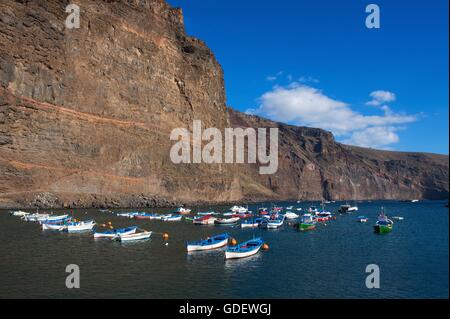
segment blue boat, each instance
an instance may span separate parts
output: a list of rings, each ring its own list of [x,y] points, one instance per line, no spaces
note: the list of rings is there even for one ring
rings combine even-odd
[[[219,248],[227,245],[229,237],[230,237],[228,233],[224,233],[224,234],[217,235],[203,240],[187,242],[187,251],[189,252],[194,251],[198,251],[209,250]]]
[[[136,226],[132,226],[130,227],[117,229],[109,230],[102,232],[95,232],[94,234],[94,238],[113,238],[117,236],[118,234],[125,235],[131,234],[135,233],[138,227]]]
[[[250,256],[255,254],[259,252],[260,249],[264,243],[262,238],[256,238],[252,239],[232,247],[228,247],[225,253],[225,259],[231,259],[242,258]]]

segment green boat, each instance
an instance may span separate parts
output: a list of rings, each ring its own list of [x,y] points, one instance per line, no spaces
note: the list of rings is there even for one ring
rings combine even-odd
[[[302,215],[302,218],[298,226],[300,231],[305,231],[312,230],[316,228],[316,222],[311,214],[306,214]]]
[[[393,221],[387,217],[384,213],[384,211],[382,211],[382,212],[379,216],[377,221],[375,225],[374,224],[374,229],[376,233],[381,233],[379,234],[387,233],[391,232],[393,228]]]

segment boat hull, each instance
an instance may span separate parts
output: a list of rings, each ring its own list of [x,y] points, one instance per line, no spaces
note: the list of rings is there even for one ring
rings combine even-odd
[[[228,242],[228,238],[225,239],[219,242],[209,245],[192,245],[188,244],[187,247],[187,251],[189,252],[198,251],[202,251],[215,249],[220,248],[226,246]]]
[[[314,230],[316,227],[316,225],[308,223],[300,223],[298,227],[299,227],[299,230],[303,231]]]
[[[226,251],[225,254],[225,259],[235,259],[248,257],[254,255],[258,253],[261,248],[262,245],[259,246],[253,250],[244,252],[234,252]]]
[[[122,235],[120,234],[116,237],[117,239],[118,240],[122,242],[127,242],[143,240],[149,239],[151,236],[152,232],[141,232],[143,233],[138,233],[126,235]]]
[[[375,225],[374,227],[374,231],[377,233],[384,234],[384,233],[388,233],[392,231],[392,226],[384,225]]]

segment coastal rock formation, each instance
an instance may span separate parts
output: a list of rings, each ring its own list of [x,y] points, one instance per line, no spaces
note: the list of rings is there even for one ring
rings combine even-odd
[[[3,0],[0,7],[0,207],[140,207],[176,205],[182,202],[224,202],[248,200],[385,198],[390,199],[415,198],[448,198],[448,156],[414,153],[385,152],[347,146],[335,142],[332,134],[319,129],[293,127],[242,114],[226,107],[223,71],[213,54],[202,41],[186,35],[181,10],[170,7],[164,0],[78,0],[77,4],[80,8],[80,28],[70,29],[65,27],[67,1],[47,0]],[[169,157],[171,145],[170,134],[174,128],[192,129],[193,120],[201,120],[205,127],[215,127],[221,130],[227,127],[280,127],[279,171],[273,175],[259,175],[257,165],[246,164],[173,164]]]

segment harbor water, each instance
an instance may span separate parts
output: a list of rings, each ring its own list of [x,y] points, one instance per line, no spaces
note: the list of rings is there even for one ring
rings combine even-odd
[[[449,225],[447,201],[423,201],[416,203],[392,201],[357,202],[360,211],[343,215],[337,214],[337,219],[318,225],[314,231],[301,232],[292,226],[296,221],[288,221],[278,230],[242,229],[238,226],[198,226],[186,221],[174,222],[136,220],[116,216],[116,213],[133,211],[170,212],[170,209],[114,210],[114,214],[96,209],[65,211],[78,219],[94,219],[99,224],[110,222],[117,228],[135,225],[154,232],[150,240],[125,244],[107,240],[94,240],[92,233],[71,234],[54,231],[42,231],[37,223],[23,221],[18,217],[10,216],[7,211],[0,211],[0,298],[448,298]],[[191,253],[186,253],[186,241],[200,239],[227,231],[238,242],[261,236],[270,248],[251,257],[238,260],[224,260],[224,249]],[[403,216],[404,220],[394,220],[393,232],[386,234],[375,234],[373,226],[383,205],[388,216]],[[66,288],[66,265],[77,264],[80,270],[80,289]],[[380,288],[366,288],[366,266],[376,264],[380,271]],[[275,205],[307,208],[320,203],[305,202],[283,202]],[[194,212],[212,209],[225,213],[229,207],[191,207]],[[336,212],[342,202],[326,205],[326,210]],[[358,223],[355,218],[362,214],[369,218],[368,223]],[[248,206],[254,210],[261,206],[270,207],[269,203]],[[163,233],[169,233],[168,241],[162,238]]]

